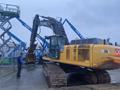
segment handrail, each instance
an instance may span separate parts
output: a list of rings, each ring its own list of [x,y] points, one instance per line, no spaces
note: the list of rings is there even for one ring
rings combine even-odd
[[[20,10],[19,6],[15,5],[7,4],[0,3],[0,12],[8,12],[15,13],[19,15],[20,14]]]

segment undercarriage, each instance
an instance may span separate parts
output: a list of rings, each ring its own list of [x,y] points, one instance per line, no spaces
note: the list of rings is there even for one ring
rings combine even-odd
[[[110,77],[107,71],[103,70],[91,69],[84,68],[71,66],[72,65],[63,65],[62,63],[62,65],[58,63],[49,62],[45,62],[43,65],[43,72],[46,79],[49,87],[57,87],[66,86],[81,85],[97,84],[103,84],[110,83],[111,81]]]

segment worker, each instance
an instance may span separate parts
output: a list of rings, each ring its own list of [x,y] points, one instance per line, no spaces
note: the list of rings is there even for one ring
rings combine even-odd
[[[0,54],[0,59],[2,56],[2,54]]]
[[[20,53],[20,54],[17,58],[17,78],[20,78],[21,76],[21,71],[23,62],[22,53]]]

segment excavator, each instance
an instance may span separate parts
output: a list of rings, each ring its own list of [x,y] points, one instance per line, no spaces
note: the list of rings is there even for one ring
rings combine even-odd
[[[38,27],[42,26],[47,27],[53,30],[54,34],[54,35],[45,37],[46,41],[49,43],[47,52],[45,53],[44,54],[42,58],[43,66],[43,72],[46,79],[50,87],[65,86],[69,85],[69,82],[71,81],[73,85],[75,81],[83,82],[81,83],[84,84],[101,84],[110,83],[111,81],[111,79],[109,73],[108,74],[107,70],[112,70],[120,68],[120,48],[116,43],[115,45],[111,44],[108,40],[106,40],[95,38],[83,38],[77,31],[78,36],[79,36],[83,39],[73,40],[70,43],[69,41],[62,22],[51,17],[48,17],[36,15],[33,21],[33,25],[30,42],[30,47],[28,51],[28,62],[35,62],[35,58],[34,52],[36,44],[35,43],[35,39],[37,35]]]

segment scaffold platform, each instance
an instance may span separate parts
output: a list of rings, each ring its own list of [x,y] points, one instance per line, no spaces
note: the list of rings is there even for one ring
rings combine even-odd
[[[15,5],[6,4],[0,3],[0,16],[8,16],[12,18],[17,17],[21,16],[20,15],[20,10],[19,6]]]

